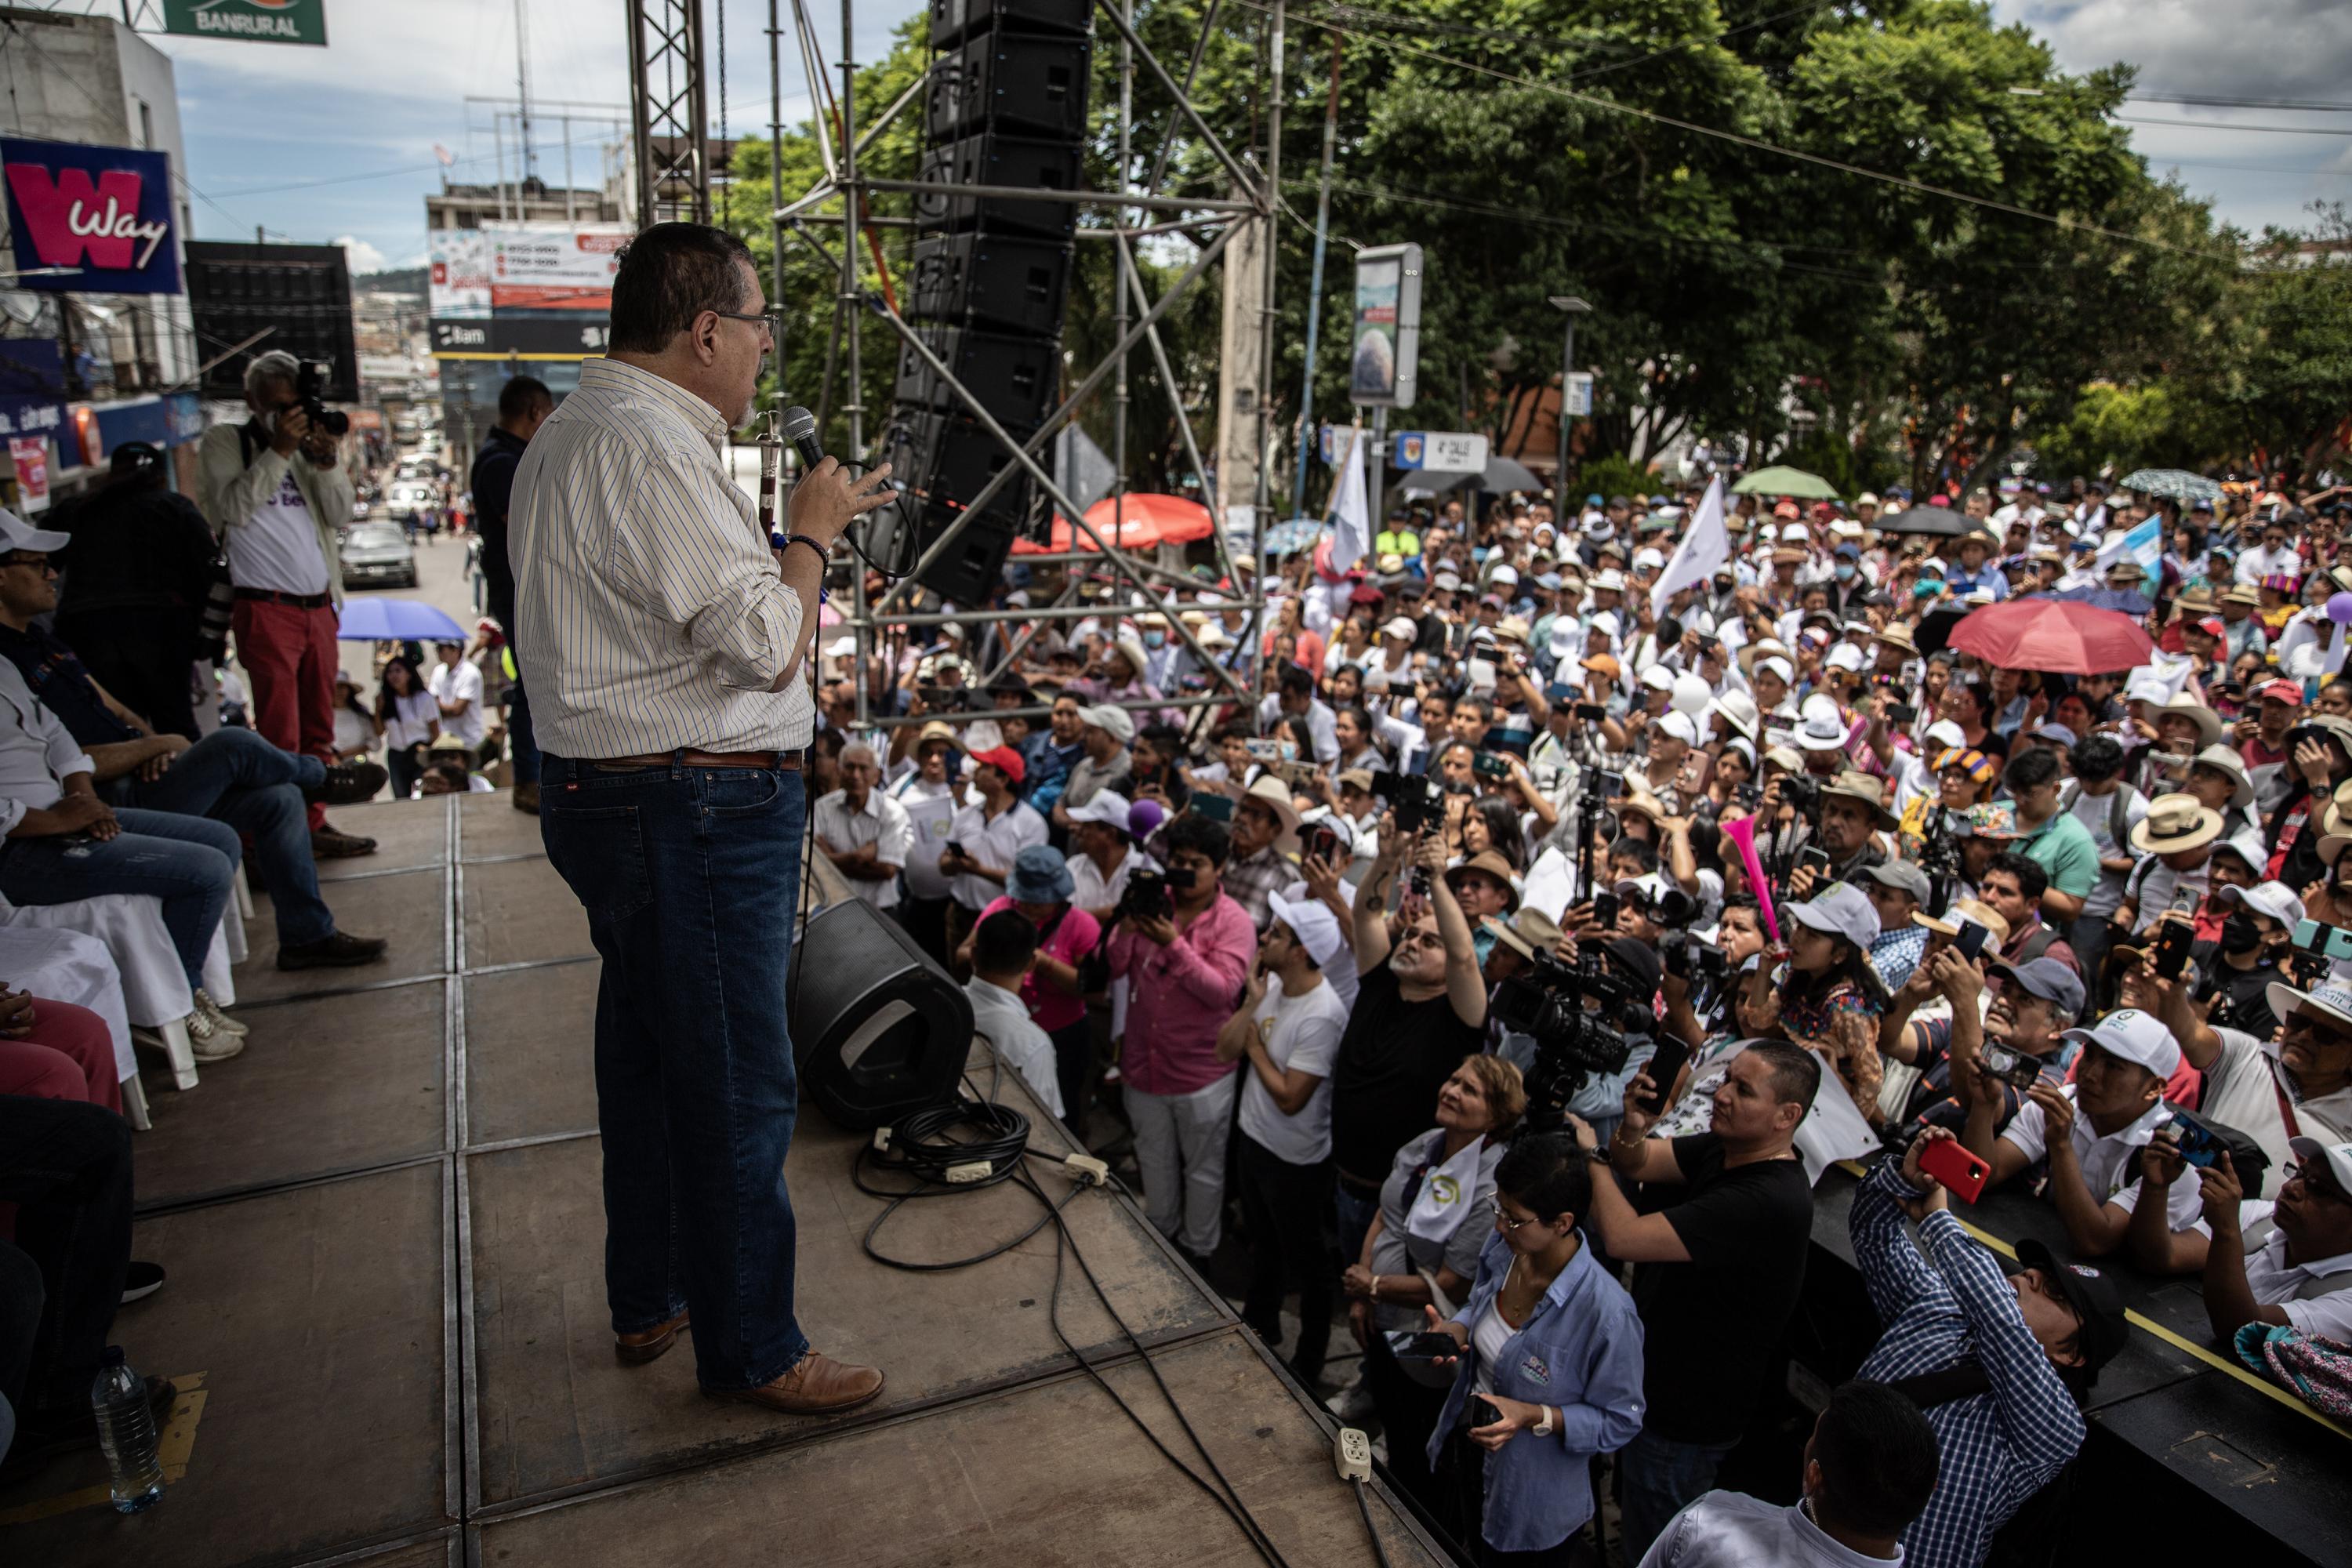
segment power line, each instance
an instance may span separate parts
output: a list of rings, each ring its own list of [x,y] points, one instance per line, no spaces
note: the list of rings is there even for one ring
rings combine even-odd
[[[2202,107],[2243,108],[2294,110],[2315,112],[2352,112],[2352,101],[2238,98],[2217,96],[2134,92],[2127,95],[2127,100]]]
[[[1551,95],[1604,111],[1626,115],[1905,189],[2034,221],[2177,254],[2197,256],[2206,252],[2069,217],[2045,213],[2013,204],[1862,166],[1821,154],[1792,148],[1563,87],[1559,84],[1452,57],[1414,45],[1345,27],[1327,19],[1307,16],[1301,22],[1372,45]],[[1262,11],[1270,8],[1261,0],[1239,0],[1243,4]]]
[[[2220,132],[2247,132],[2331,136],[2352,136],[2352,128],[2326,127],[2301,127],[2270,124],[2250,124],[2219,121],[2115,115],[2114,119],[2121,123],[2186,128]]]

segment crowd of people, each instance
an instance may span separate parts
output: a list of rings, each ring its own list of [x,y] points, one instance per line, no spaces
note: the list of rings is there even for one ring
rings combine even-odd
[[[967,986],[978,1026],[1040,1100],[1107,1153],[1130,1152],[1149,1217],[1206,1273],[1236,1221],[1244,1321],[1312,1387],[1381,1433],[1388,1468],[1482,1562],[1580,1562],[1606,1460],[1625,1562],[1983,1562],[2000,1529],[2063,1473],[2085,1437],[2081,1402],[2127,1336],[2116,1273],[2199,1281],[2219,1352],[2340,1402],[2352,1345],[2352,489],[2201,485],[2210,500],[2003,481],[1992,493],[1816,503],[1737,497],[1728,558],[1687,586],[1658,587],[1701,495],[1591,498],[1570,515],[1518,497],[1394,518],[1346,571],[1321,547],[1265,563],[1209,563],[1156,604],[1126,601],[1105,574],[1014,565],[978,614],[856,659],[847,640],[828,651],[811,784],[816,848]],[[1850,1237],[1884,1333],[1817,1419],[1793,1510],[1710,1489],[1736,1449],[1785,1405],[1778,1381],[1815,1232],[1814,1181],[1858,1136],[1875,1163],[1853,1199]],[[2072,599],[2146,633],[2152,648],[2128,669],[2011,668],[1955,649],[1954,628],[1985,605]],[[1996,1257],[1952,1219],[1957,1169],[2051,1207],[2067,1245]],[[1361,1352],[1354,1375],[1329,1376],[1336,1332]]]

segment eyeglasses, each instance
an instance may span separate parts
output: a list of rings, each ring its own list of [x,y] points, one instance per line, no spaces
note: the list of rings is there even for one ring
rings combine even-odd
[[[0,558],[0,566],[26,566],[44,573],[50,569],[51,563],[48,556],[44,553],[26,554],[11,552]]]
[[[764,335],[772,342],[775,331],[775,318],[771,312],[736,312],[714,310],[711,313],[725,319],[734,320],[754,324],[761,328]]]
[[[1492,1222],[1499,1227],[1507,1235],[1514,1235],[1527,1225],[1537,1223],[1536,1216],[1515,1219],[1507,1215],[1498,1198],[1490,1198],[1488,1206]]]
[[[2352,1205],[2352,1197],[2334,1183],[2332,1169],[2323,1174],[2313,1166],[2301,1163],[2292,1163],[2284,1167],[2283,1183],[2300,1179],[2308,1194],[2338,1204]]]

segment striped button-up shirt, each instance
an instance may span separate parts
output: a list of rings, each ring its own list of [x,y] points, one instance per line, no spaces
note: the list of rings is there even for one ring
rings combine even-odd
[[[782,578],[750,501],[721,462],[728,425],[721,412],[677,384],[617,360],[594,358],[583,363],[579,387],[538,431],[517,468],[509,542],[517,582],[517,656],[530,680],[534,732],[541,749],[570,759],[610,758],[690,748],[714,752],[799,750],[812,739],[814,710],[803,681],[770,690],[800,640],[803,605]]]

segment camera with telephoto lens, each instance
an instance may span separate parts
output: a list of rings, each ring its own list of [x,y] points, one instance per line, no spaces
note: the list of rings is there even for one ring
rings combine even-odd
[[[349,415],[325,407],[321,395],[332,370],[331,362],[306,361],[301,363],[298,374],[295,391],[299,404],[314,428],[339,438],[348,434],[351,425]]]
[[[1627,1031],[1645,1032],[1653,1017],[1650,996],[1636,994],[1634,984],[1611,968],[1601,951],[1587,949],[1572,965],[1548,952],[1538,952],[1527,970],[1497,984],[1489,1008],[1506,1029],[1533,1037],[1538,1049],[1526,1076],[1528,1127],[1539,1132],[1563,1126],[1569,1104],[1589,1074],[1621,1071],[1632,1047]]]
[[[1115,910],[1115,916],[1150,919],[1169,918],[1173,913],[1173,894],[1178,891],[1190,891],[1193,884],[1193,870],[1181,867],[1164,870],[1147,867],[1136,868],[1128,880]]]
[[[1821,801],[1819,782],[1809,775],[1796,773],[1781,773],[1772,781],[1780,804],[1789,807],[1799,816],[1810,819],[1817,817]]]
[[[1372,792],[1393,814],[1396,831],[1408,837],[1439,825],[1443,819],[1445,795],[1437,783],[1426,776],[1383,771],[1372,774]]]

